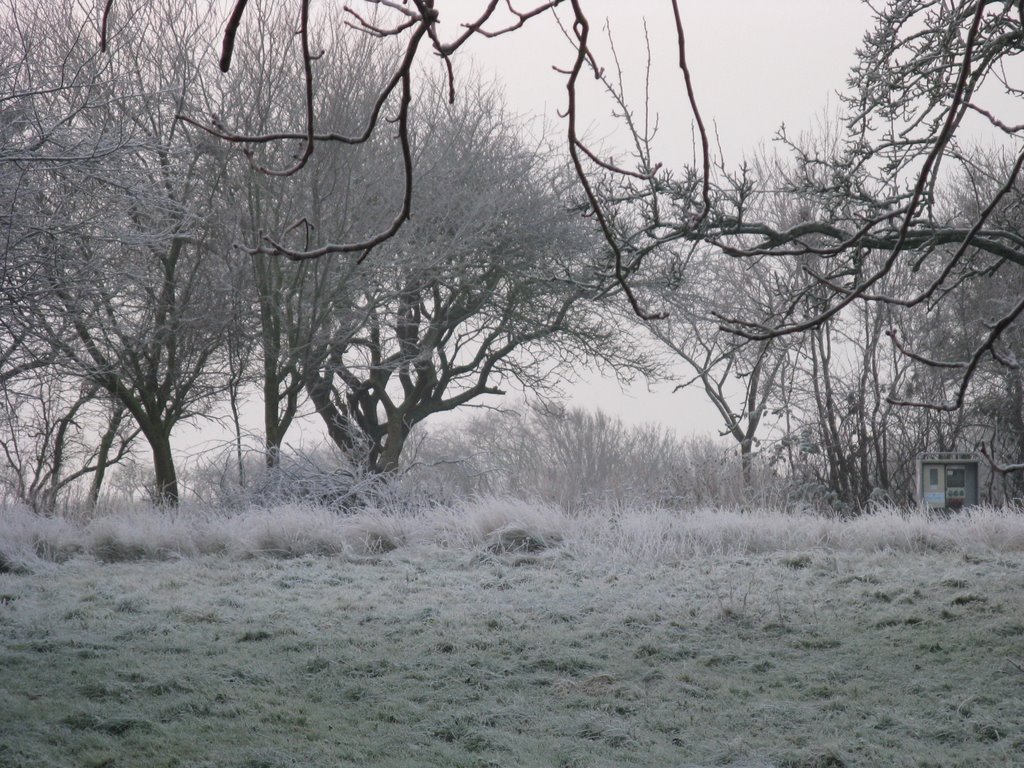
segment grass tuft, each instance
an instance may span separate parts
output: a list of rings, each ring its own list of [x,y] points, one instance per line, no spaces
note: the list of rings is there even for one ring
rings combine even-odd
[[[780,768],[846,768],[846,762],[835,752],[831,751],[827,751],[822,753],[809,756],[805,756],[785,759],[779,763]]]
[[[0,573],[6,573],[18,575],[26,575],[32,573],[32,569],[23,557],[20,557],[13,552],[0,550]]]
[[[264,630],[257,630],[255,631],[248,631],[238,638],[238,642],[257,642],[266,640],[272,637],[271,633]]]
[[[558,545],[562,540],[560,536],[556,534],[545,535],[542,531],[528,529],[520,526],[508,525],[490,533],[487,538],[486,550],[496,554],[525,553],[537,553]]]
[[[120,717],[105,719],[89,713],[75,713],[64,718],[64,724],[73,730],[90,731],[113,736],[123,736],[132,731],[150,731],[153,727],[151,723],[145,720],[128,717]]]
[[[987,602],[987,598],[981,595],[967,593],[954,597],[951,603],[952,605],[961,606],[973,603],[982,603]]]
[[[784,558],[780,562],[787,567],[796,570],[804,569],[808,567],[813,563],[813,558],[807,554],[802,554]]]

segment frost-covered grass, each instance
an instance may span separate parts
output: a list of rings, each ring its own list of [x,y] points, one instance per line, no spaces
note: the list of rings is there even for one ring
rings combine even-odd
[[[1024,552],[1024,509],[982,507],[949,517],[889,508],[849,519],[807,513],[705,509],[683,512],[652,507],[608,508],[571,516],[553,504],[486,497],[449,507],[423,505],[412,509],[369,509],[358,514],[340,515],[328,509],[293,504],[222,514],[200,508],[169,511],[142,507],[109,512],[85,522],[39,517],[20,507],[0,508],[0,570],[30,571],[83,554],[107,562],[172,559],[214,554],[233,557],[326,555],[356,558],[402,549],[419,551],[426,548],[542,551],[557,546],[567,556],[665,563],[711,554],[754,554],[819,548],[837,552]]]
[[[4,574],[0,572],[0,766],[248,766],[768,766],[786,768],[853,766],[1024,766],[1024,670],[1024,585],[1024,524],[1015,514],[989,510],[946,520],[887,513],[853,521],[764,513],[627,511],[575,518],[522,502],[486,500],[455,509],[338,518],[322,510],[283,508],[229,516],[142,512],[97,518],[85,526],[7,511],[0,516]]]

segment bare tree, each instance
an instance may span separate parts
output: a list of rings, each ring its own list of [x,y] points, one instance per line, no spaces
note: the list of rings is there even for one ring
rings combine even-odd
[[[796,162],[785,161],[768,174],[745,168],[712,174],[709,215],[694,217],[691,212],[708,210],[707,198],[694,182],[693,172],[661,173],[649,181],[624,180],[617,196],[640,222],[627,238],[638,258],[678,241],[710,242],[729,258],[756,259],[768,254],[802,259],[806,295],[824,299],[813,314],[768,322],[740,314],[721,317],[723,327],[747,339],[763,340],[818,328],[855,302],[883,303],[924,313],[933,302],[953,295],[966,282],[985,279],[993,264],[1024,265],[1024,244],[1017,229],[1001,224],[996,214],[1014,196],[1024,155],[1015,155],[996,175],[984,167],[986,155],[960,143],[958,135],[983,119],[1012,144],[1021,129],[1005,124],[988,105],[999,104],[998,91],[1021,94],[1003,63],[1016,52],[1021,22],[1019,10],[1011,4],[967,1],[941,4],[920,0],[887,3],[878,9],[876,25],[867,35],[844,98],[844,128],[815,136],[790,137],[783,129],[778,137]],[[983,360],[998,359],[998,340],[1024,310],[1019,301],[989,318],[959,359],[930,358],[904,339],[899,346],[914,362],[958,372],[958,384],[944,400],[906,400],[894,392],[891,399],[946,410],[962,407],[969,383]],[[801,216],[780,226],[765,218],[759,199],[781,193],[803,202]],[[956,207],[956,174],[991,179],[970,210]],[[888,275],[920,271],[924,266],[934,279],[906,295],[885,290]],[[866,269],[864,254],[872,250],[886,255]],[[977,269],[976,253],[988,254],[988,267]]]
[[[69,3],[55,4],[46,12],[7,0],[0,4],[0,159],[0,291],[5,299],[0,305],[0,385],[51,364],[54,356],[45,345],[39,345],[25,325],[25,310],[52,295],[39,254],[54,237],[88,229],[92,224],[72,210],[72,199],[54,194],[53,181],[59,175],[84,181],[101,173],[102,163],[115,152],[130,150],[130,140],[114,131],[83,131],[79,120],[103,108],[106,97],[98,87],[109,75],[111,67],[88,42],[96,29],[73,15]]]
[[[574,185],[558,169],[553,170],[537,147],[525,144],[493,93],[483,90],[454,108],[437,101],[420,103],[413,126],[420,194],[414,219],[342,283],[355,298],[329,319],[329,331],[311,344],[300,369],[307,393],[335,443],[379,473],[396,469],[411,428],[431,415],[466,405],[485,395],[502,395],[509,384],[535,389],[578,360],[606,364],[624,373],[647,365],[642,352],[628,349],[613,326],[606,325],[594,300],[608,289],[595,275],[604,257],[587,222],[565,206],[574,196]]]
[[[40,126],[66,121],[85,144],[112,147],[108,153],[91,152],[89,164],[35,163],[27,171],[40,193],[33,202],[36,217],[47,225],[29,248],[7,252],[7,262],[29,263],[46,293],[25,304],[21,325],[52,353],[54,367],[90,386],[102,389],[131,415],[152,449],[158,498],[176,502],[179,490],[170,441],[171,431],[181,420],[200,415],[225,384],[213,369],[226,326],[222,305],[222,265],[213,259],[232,239],[231,222],[224,217],[226,156],[207,141],[196,141],[176,118],[182,87],[197,87],[197,34],[207,26],[203,13],[181,13],[172,4],[151,6],[130,18],[119,31],[119,45],[131,46],[136,55],[95,58],[86,20],[71,5],[41,8],[18,28],[20,45],[32,49],[22,75],[37,84],[24,108]],[[62,87],[69,60],[78,63],[73,71],[84,80],[80,88]],[[83,98],[88,108],[75,108]]]
[[[59,371],[52,369],[35,369],[30,376],[6,383],[0,390],[0,484],[8,487],[14,496],[41,514],[52,514],[57,507],[59,495],[76,484],[80,479],[91,477],[86,501],[93,506],[99,495],[106,470],[120,462],[129,451],[138,432],[123,423],[120,408],[110,409],[94,388],[76,391],[63,382]],[[104,431],[98,443],[92,439],[93,424],[105,424]]]
[[[297,259],[290,263],[264,248],[268,231],[288,251],[317,250],[322,244],[359,238],[385,224],[380,204],[402,194],[403,163],[390,156],[379,134],[357,151],[343,142],[322,142],[298,172],[276,179],[262,171],[288,163],[288,143],[264,141],[250,149],[250,172],[239,177],[247,209],[242,224],[252,265],[251,301],[259,321],[242,325],[260,351],[266,461],[272,467],[305,395],[322,418],[332,440],[357,461],[380,473],[395,469],[410,428],[433,413],[452,409],[499,391],[509,380],[533,387],[562,360],[593,358],[626,369],[642,359],[609,342],[613,335],[587,307],[587,300],[606,293],[613,278],[598,273],[609,263],[586,221],[568,207],[578,195],[568,175],[551,167],[544,146],[523,141],[494,91],[477,84],[457,106],[446,105],[438,87],[424,90],[408,110],[409,153],[419,179],[416,217],[367,260]],[[281,33],[283,20],[258,4],[234,44],[262,61],[260,73],[238,70],[231,77],[232,98],[217,117],[258,134],[303,115],[303,101],[283,99],[275,86],[301,63]],[[314,97],[317,114],[344,128],[361,125],[389,74],[388,51],[326,19],[315,32],[321,71]],[[553,264],[561,270],[556,280],[547,271]]]
[[[646,328],[668,353],[673,363],[684,365],[685,377],[676,390],[698,385],[723,420],[723,434],[733,438],[740,452],[743,484],[749,491],[753,480],[755,449],[775,415],[785,410],[787,381],[792,371],[795,342],[779,338],[749,340],[721,332],[719,318],[726,315],[775,319],[793,311],[794,271],[792,265],[767,258],[749,262],[720,262],[709,248],[696,247],[683,258],[671,252],[664,260],[665,272],[652,272],[640,286],[669,311],[667,319],[646,321]]]
[[[132,139],[118,131],[83,129],[83,123],[109,107],[102,87],[112,70],[89,42],[96,29],[73,11],[70,4],[54,4],[42,9],[7,1],[0,5],[0,120],[0,253],[0,395],[3,399],[0,438],[5,481],[15,494],[39,512],[52,512],[60,493],[91,473],[89,499],[96,499],[107,469],[127,454],[135,432],[121,423],[118,407],[111,411],[95,386],[61,370],[55,348],[39,335],[35,317],[53,308],[56,294],[46,258],[55,242],[85,236],[94,229],[91,216],[76,208],[81,199],[60,192],[78,183],[88,187],[115,153],[134,151]],[[98,445],[89,435],[97,426],[104,431]],[[50,328],[68,329],[55,319]]]
[[[392,47],[395,52],[393,67],[358,128],[321,130],[322,118],[316,104],[319,55],[315,35],[324,18],[312,13],[309,0],[296,3],[298,36],[302,63],[301,90],[305,106],[301,128],[249,133],[216,120],[186,115],[182,118],[227,141],[251,147],[278,142],[300,142],[300,148],[284,166],[257,164],[262,170],[276,176],[287,176],[302,170],[313,156],[315,147],[330,142],[356,146],[368,144],[380,137],[382,125],[396,125],[393,144],[402,170],[400,199],[391,217],[375,231],[351,240],[326,242],[316,247],[292,247],[267,233],[257,249],[301,260],[337,253],[367,253],[395,235],[412,214],[414,170],[410,109],[416,100],[416,63],[436,55],[446,70],[448,100],[454,104],[458,90],[453,56],[470,40],[510,34],[541,17],[560,25],[577,50],[570,66],[565,70],[568,100],[566,112],[566,149],[591,213],[607,239],[614,277],[638,314],[644,313],[626,279],[639,265],[639,260],[630,261],[614,232],[590,173],[596,169],[641,179],[650,179],[651,171],[630,171],[602,158],[582,140],[577,112],[577,93],[580,79],[588,69],[601,70],[591,46],[591,22],[580,0],[549,0],[524,9],[492,0],[480,4],[479,14],[448,38],[433,0],[417,0],[402,4],[373,0],[345,5],[342,14],[347,24],[370,38]],[[677,0],[670,0],[668,6],[677,34],[678,59],[682,80],[700,132],[704,168],[703,195],[705,203],[703,218],[709,207],[709,141],[695,100],[685,53],[685,37]],[[230,70],[240,29],[253,13],[247,0],[237,0],[228,17],[223,36],[220,70]],[[116,21],[120,6],[107,0],[102,14],[100,40],[103,50],[116,36]],[[563,19],[553,14],[559,7],[566,11]]]

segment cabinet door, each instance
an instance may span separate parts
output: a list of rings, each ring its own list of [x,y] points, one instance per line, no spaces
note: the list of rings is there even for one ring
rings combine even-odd
[[[945,468],[945,486],[946,506],[949,508],[958,508],[964,505],[966,493],[966,470],[964,466],[958,465],[950,465]]]
[[[941,466],[923,466],[923,492],[925,503],[928,507],[946,507],[945,480],[945,474],[942,470]]]

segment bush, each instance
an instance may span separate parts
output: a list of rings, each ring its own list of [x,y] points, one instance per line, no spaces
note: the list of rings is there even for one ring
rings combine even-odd
[[[355,464],[331,444],[314,449],[281,451],[277,466],[267,467],[263,452],[249,452],[243,463],[245,486],[240,484],[237,462],[234,452],[229,451],[200,466],[192,468],[187,474],[187,486],[191,496],[208,506],[232,510],[245,509],[254,505],[265,506],[299,504],[323,507],[340,512],[351,512],[391,493],[390,482]]]

